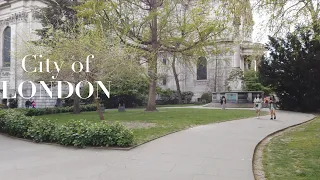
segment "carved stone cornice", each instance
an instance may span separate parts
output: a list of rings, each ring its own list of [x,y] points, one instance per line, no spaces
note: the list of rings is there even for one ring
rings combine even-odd
[[[9,68],[3,67],[5,68],[1,68],[0,71],[0,78],[9,78],[10,76],[10,68]]]
[[[26,22],[28,19],[28,12],[21,12],[17,13],[11,14],[12,15],[7,18],[3,20],[0,20],[0,26],[7,26],[12,23],[21,22]]]

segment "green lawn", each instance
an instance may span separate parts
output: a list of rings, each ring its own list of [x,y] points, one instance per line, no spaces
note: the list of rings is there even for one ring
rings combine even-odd
[[[167,105],[157,105],[156,104],[157,108],[170,107],[181,107],[196,106],[202,106],[206,104],[169,104]],[[127,108],[130,109],[142,109],[147,107],[144,106],[140,106],[136,108]]]
[[[169,105],[171,104],[167,105],[157,105],[157,107],[180,107],[195,106],[202,106],[206,104],[175,104]]]
[[[320,118],[318,118],[310,123],[309,123],[293,129],[279,136],[272,139],[267,145],[264,150],[263,161],[264,170],[266,175],[267,180],[320,180]]]
[[[119,121],[125,124],[130,124],[129,127],[135,124],[142,124],[142,126],[134,127],[133,130],[135,137],[135,143],[139,144],[163,135],[179,130],[185,129],[193,126],[219,122],[230,120],[246,118],[255,116],[255,112],[250,110],[227,110],[223,111],[218,109],[213,109],[177,108],[159,108],[159,112],[146,112],[142,109],[129,109],[125,112],[120,113],[116,110],[106,110],[104,113],[105,120],[111,122]],[[39,116],[36,118],[47,118],[51,120],[54,120],[59,123],[64,123],[72,119],[85,119],[91,121],[98,122],[99,118],[96,112],[83,112],[78,115],[70,114],[70,113]]]

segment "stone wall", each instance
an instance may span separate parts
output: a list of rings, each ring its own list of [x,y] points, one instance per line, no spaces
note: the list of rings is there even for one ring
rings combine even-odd
[[[23,98],[20,96],[18,99],[18,107],[22,107],[21,108],[25,107],[25,102],[29,99],[31,100],[30,101],[34,100],[36,103],[36,108],[40,108],[53,107],[56,105],[58,97],[58,93],[57,95],[58,90],[57,87],[52,87],[52,98],[51,98],[40,84],[36,84],[36,94],[33,96],[32,96],[31,98],[32,88],[31,85],[26,83],[23,89],[23,96],[27,98]],[[68,93],[68,89],[65,87],[63,87],[62,90],[62,94],[63,96]],[[27,97],[31,97],[29,98]]]

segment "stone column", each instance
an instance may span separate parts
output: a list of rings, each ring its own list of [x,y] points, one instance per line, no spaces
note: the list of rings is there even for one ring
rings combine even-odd
[[[15,84],[16,78],[16,72],[15,74],[16,68],[16,53],[17,49],[16,49],[17,31],[17,25],[15,22],[13,25],[13,23],[9,25],[11,29],[11,44],[10,64],[10,76],[9,88],[11,92],[8,94],[12,93],[15,89],[16,83]]]
[[[249,70],[249,66],[248,62],[245,62],[245,69],[248,70]]]
[[[240,48],[240,44],[236,44],[238,45],[235,45],[234,50],[233,65],[233,69],[236,70],[241,69],[241,63]],[[237,77],[234,81],[230,82],[230,90],[233,91],[239,91],[243,90],[241,88],[242,81],[241,83],[240,77]]]
[[[248,99],[246,100],[250,101],[247,103],[252,103],[253,99],[252,94],[250,91],[248,94]]]
[[[240,56],[240,44],[236,44],[238,45],[235,45],[234,50],[233,65],[234,68],[240,68],[241,57]]]
[[[257,60],[254,60],[253,63],[254,71],[257,71]]]

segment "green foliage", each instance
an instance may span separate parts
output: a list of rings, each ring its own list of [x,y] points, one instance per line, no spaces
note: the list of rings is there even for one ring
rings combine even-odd
[[[192,98],[194,95],[194,93],[190,91],[186,91],[188,92],[182,92],[182,100],[188,104],[189,103],[191,103]]]
[[[89,138],[87,134],[87,128],[89,125],[89,123],[83,120],[72,120],[74,121],[70,121],[64,125],[61,126],[57,128],[56,133],[57,142],[60,144],[65,145],[72,145],[82,147],[86,146],[88,144]]]
[[[49,120],[38,119],[34,119],[31,124],[27,131],[27,135],[36,142],[51,142],[55,140],[55,133],[56,127],[57,125],[53,122]]]
[[[118,103],[119,99],[123,99],[125,101],[126,107],[134,107],[135,105],[142,106],[144,105],[144,100],[145,100],[148,93],[148,80],[145,76],[128,72],[125,74],[121,74],[117,77],[114,77],[111,84],[110,85],[111,92],[110,93],[110,98],[107,97],[101,89],[99,89],[99,94],[100,102],[107,108],[113,108],[118,107]],[[86,97],[89,93],[89,87],[85,86],[83,91],[81,96]],[[85,100],[82,102],[89,103],[93,103],[94,101],[93,95],[92,97]]]
[[[65,124],[61,125],[48,120],[39,119],[35,119],[32,117],[25,116],[22,111],[8,110],[4,111],[0,111],[0,132],[3,132],[13,136],[30,139],[36,142],[55,142],[59,144],[68,146],[69,145],[80,147],[91,146],[108,146],[127,147],[133,145],[134,137],[132,132],[124,126],[119,123],[109,124],[105,122],[92,123],[85,120],[75,120],[69,121]]]
[[[315,111],[320,108],[320,43],[316,36],[316,33],[309,30],[305,30],[305,28],[297,28],[295,32],[287,35],[286,38],[279,38],[269,37],[269,42],[267,46],[270,53],[270,57],[264,57],[259,68],[261,78],[263,85],[268,86],[270,85],[280,99],[280,106],[284,109],[288,110],[307,111]]]
[[[49,114],[65,113],[69,112],[73,112],[73,107],[56,107],[52,108],[37,108],[21,109],[21,111],[23,111],[26,116],[37,116]],[[84,112],[85,111],[96,111],[96,105],[92,104],[88,104],[90,105],[81,105],[80,107],[80,111]]]
[[[9,134],[10,135],[15,136],[21,138],[27,138],[28,136],[27,131],[32,125],[33,120],[35,120],[31,117],[28,117],[21,113],[22,112],[17,112],[13,110],[9,109],[4,113],[2,113],[0,123],[1,121],[0,125],[2,125],[1,130]]]
[[[18,106],[18,101],[15,99],[9,99],[9,104],[10,102],[9,107],[12,108],[17,108]]]
[[[4,131],[4,129],[3,129],[5,126],[5,118],[4,118],[6,114],[5,111],[1,110],[0,111],[0,132]]]
[[[136,96],[136,97],[140,95],[147,95],[148,91],[149,81],[147,77],[142,75],[134,74],[126,73],[128,74],[123,74],[119,76],[114,78],[112,82],[111,87],[112,91],[111,94],[117,96],[125,95]]]
[[[158,87],[156,91],[157,91],[157,93],[160,97],[160,101],[159,99],[158,104],[164,104],[162,105],[169,104],[177,104],[178,102],[178,92],[170,89],[162,89]],[[182,101],[188,104],[189,103],[190,103],[192,98],[194,94],[193,92],[189,91],[187,92],[182,92]]]
[[[110,131],[111,136],[110,140],[114,142],[116,144],[121,147],[124,147],[130,145],[133,141],[133,133],[127,129],[122,125],[120,123],[116,122],[116,123],[111,125],[110,127],[111,133]]]
[[[148,63],[148,67],[151,84],[149,88],[150,92],[149,96],[154,96],[154,98],[149,98],[147,110],[152,111],[156,109],[154,100],[156,99],[155,84],[157,74],[158,62],[155,55],[165,52],[176,53],[180,55],[186,53],[203,51],[205,46],[214,44],[213,40],[224,32],[231,27],[227,25],[230,21],[231,13],[226,13],[223,8],[224,5],[216,4],[221,7],[212,6],[211,1],[198,1],[190,6],[186,2],[181,0],[177,1],[129,1],[104,1],[88,0],[76,8],[78,16],[100,28],[105,32],[112,32],[120,38],[123,45],[130,48],[134,49],[140,53],[141,57]],[[225,18],[220,18],[222,16]]]
[[[59,144],[66,145],[70,145],[82,147],[89,146],[110,146],[127,147],[132,145],[134,136],[132,132],[119,123],[112,124],[110,125],[104,122],[95,123],[91,123],[84,120],[73,120],[59,127],[56,132],[56,137]]]
[[[212,102],[212,94],[210,93],[203,93],[201,97],[201,100],[205,100],[206,103]]]
[[[47,0],[47,6],[39,9],[38,8],[35,14],[36,18],[40,19],[41,24],[45,28],[38,29],[36,30],[37,34],[42,38],[37,43],[41,42],[43,44],[49,44],[49,42],[53,42],[49,39],[51,38],[53,34],[52,30],[59,31],[66,33],[70,31],[70,27],[76,26],[75,25],[77,20],[76,17],[76,11],[71,7],[80,3],[76,2],[78,1],[63,0]]]
[[[249,91],[263,91],[266,95],[271,93],[271,88],[265,87],[260,83],[259,75],[258,72],[257,72],[253,70],[249,70],[244,72],[244,90]]]

